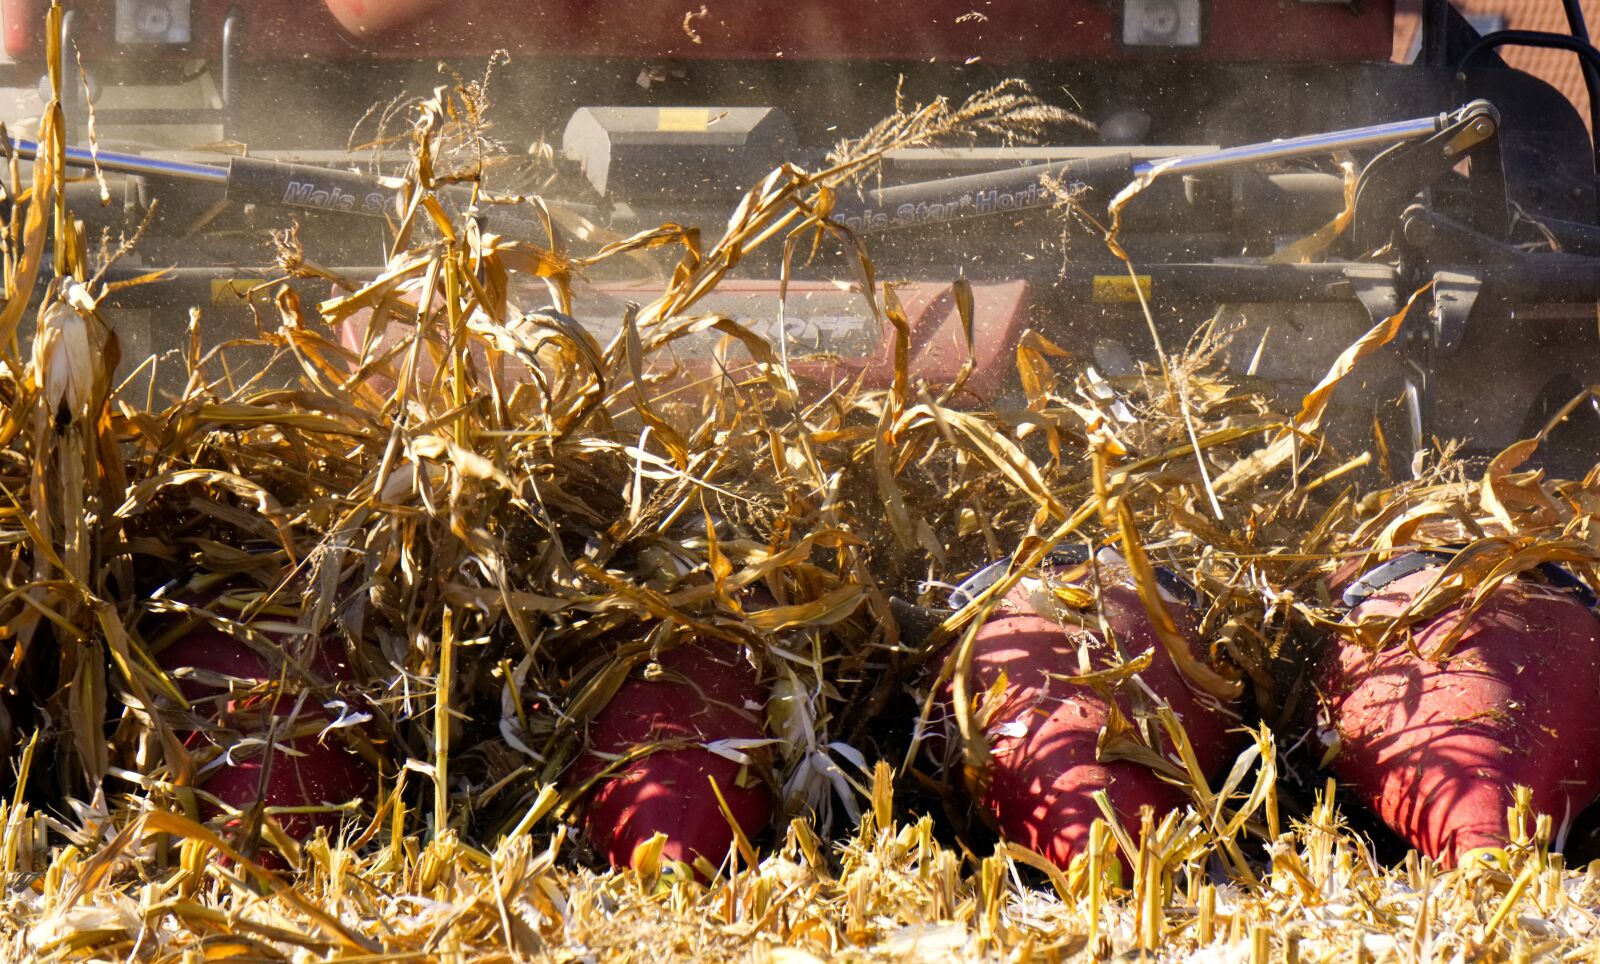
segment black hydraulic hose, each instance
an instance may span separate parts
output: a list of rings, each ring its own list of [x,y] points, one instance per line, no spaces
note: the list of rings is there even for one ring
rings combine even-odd
[[[1578,39],[1586,42],[1590,40],[1587,28],[1585,16],[1582,9],[1580,0],[1562,0],[1570,33]]]
[[[1569,31],[1574,38],[1586,43],[1591,42],[1584,12],[1581,5],[1581,0],[1562,0]],[[1600,89],[1600,71],[1586,59],[1580,58],[1580,67],[1591,104],[1591,110]],[[1600,179],[1600,143],[1596,144],[1597,179]],[[1600,193],[1597,193],[1597,217],[1600,217]],[[1600,128],[1594,128],[1593,137],[1600,138]]]
[[[1425,0],[1419,28],[1421,34],[1417,60],[1427,66],[1443,66],[1445,62],[1450,8],[1449,0]]]
[[[1505,46],[1524,46],[1566,50],[1578,54],[1589,100],[1590,128],[1596,182],[1600,184],[1600,52],[1584,37],[1529,30],[1503,30],[1493,32],[1481,38],[1464,52],[1456,66],[1458,76],[1464,79],[1470,62],[1483,53]],[[1587,33],[1580,10],[1574,23]]]

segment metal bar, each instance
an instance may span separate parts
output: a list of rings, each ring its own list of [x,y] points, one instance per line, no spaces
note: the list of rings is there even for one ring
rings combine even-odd
[[[1141,263],[1138,274],[1148,277],[1153,296],[1164,303],[1188,304],[1358,301],[1364,288],[1396,289],[1402,282],[1394,267],[1362,262],[1336,262],[1302,265],[1203,263]],[[1469,270],[1483,281],[1483,298],[1513,304],[1536,303],[1592,304],[1600,299],[1600,259],[1573,255],[1540,254],[1514,265],[1472,266]],[[116,290],[107,295],[107,303],[119,307],[156,307],[213,303],[218,296],[213,282],[226,282],[229,296],[239,287],[275,276],[271,269],[220,267],[171,268],[163,281]],[[1095,265],[1072,265],[1062,276],[1042,271],[1036,281],[1053,298],[1069,304],[1104,303],[1097,282],[1107,277],[1126,278],[1126,266],[1118,262]],[[380,275],[381,267],[341,267],[339,273],[356,284]],[[110,280],[130,280],[148,269],[117,265],[107,274]],[[308,295],[316,283],[297,279],[293,285],[306,285]],[[243,305],[242,300],[223,302]]]
[[[1385,145],[1434,134],[1448,124],[1451,115],[1439,115],[1365,127],[1310,135],[1225,149],[1209,153],[1189,155],[1157,161],[1144,161],[1133,164],[1135,174],[1142,176],[1158,169],[1164,173],[1188,174],[1322,153]]]
[[[199,306],[244,307],[247,303],[244,293],[257,285],[266,285],[281,276],[265,268],[249,267],[214,266],[197,268],[167,268],[160,281],[108,291],[104,301],[107,305],[124,308]],[[140,268],[115,265],[107,273],[107,280],[112,282],[132,280],[140,276]],[[364,282],[378,275],[380,269],[355,269],[339,268],[341,276]],[[315,286],[293,278],[290,286],[300,288],[302,295],[309,295]]]
[[[116,108],[98,110],[96,116],[100,124],[198,124],[217,121],[224,114],[220,109],[210,108]]]
[[[1498,299],[1514,306],[1529,303],[1591,305],[1600,302],[1600,259],[1568,254],[1539,254],[1513,266],[1489,266],[1469,269],[1483,277],[1483,293],[1480,299]],[[1594,316],[1591,310],[1587,317],[1592,321]]]
[[[831,217],[858,232],[869,233],[918,227],[997,214],[1012,214],[1053,204],[1056,196],[1050,184],[1079,182],[1102,188],[1117,188],[1129,180],[1133,165],[1126,153],[1005,169],[976,174],[908,183],[841,197]]]
[[[1140,263],[1138,274],[1149,277],[1156,297],[1166,302],[1296,302],[1321,303],[1354,300],[1357,284],[1397,286],[1397,272],[1392,266],[1353,262],[1303,264],[1167,263]],[[211,282],[228,282],[226,304],[243,305],[233,289],[278,276],[273,269],[226,266],[170,268],[161,281],[117,290],[107,296],[109,304],[125,307],[173,306],[207,302],[215,295]],[[1097,291],[1106,277],[1126,279],[1126,266],[1119,262],[1069,266],[1063,275],[1048,266],[1027,277],[1063,301],[1076,303],[1104,301]],[[382,267],[339,267],[339,275],[357,284],[381,275]],[[117,266],[108,271],[108,280],[128,280],[142,275],[149,268]],[[1567,273],[1579,269],[1567,264]]]
[[[1153,161],[1134,162],[1126,155],[1084,158],[908,184],[866,192],[863,196],[841,198],[834,217],[863,232],[897,229],[1049,206],[1054,200],[1049,181],[1081,181],[1101,187],[1118,188],[1130,177],[1156,173],[1185,174],[1217,170],[1306,155],[1382,145],[1434,134],[1462,112],[1311,135]],[[377,216],[383,215],[385,197],[394,185],[352,172],[235,158],[225,166],[190,163],[68,146],[66,164],[121,173],[209,183],[240,190],[242,200]],[[38,153],[38,144],[20,139],[13,142],[17,155],[30,159]],[[263,179],[262,172],[269,167],[273,176]],[[325,180],[328,190],[317,189]]]
[[[1284,302],[1313,303],[1357,301],[1359,288],[1379,285],[1394,288],[1398,283],[1396,271],[1390,266],[1351,262],[1339,262],[1298,265],[1216,263],[1138,263],[1138,274],[1148,280],[1151,297],[1165,304],[1268,303]],[[1068,303],[1107,302],[1102,283],[1107,277],[1127,281],[1127,267],[1117,262],[1097,265],[1069,265],[1052,287],[1055,296]],[[1127,297],[1116,288],[1110,302]],[[1127,303],[1136,311],[1137,301]]]
[[[102,170],[119,173],[160,177],[223,185],[229,182],[229,171],[224,167],[159,159],[146,156],[107,151],[92,151],[86,148],[68,145],[65,151],[66,164],[71,167],[88,168],[98,167]],[[39,151],[39,145],[35,142],[23,139],[12,139],[14,152],[23,159],[34,159]]]
[[[234,135],[237,124],[240,49],[243,43],[243,14],[238,8],[229,10],[225,17],[222,30],[222,45],[220,79],[220,94],[223,116],[223,134],[225,141]]]
[[[833,217],[855,230],[868,233],[917,227],[996,214],[1008,214],[1048,206],[1056,201],[1049,182],[1080,182],[1096,187],[1116,189],[1133,177],[1157,173],[1187,174],[1224,169],[1313,154],[1380,146],[1434,134],[1460,116],[1484,103],[1477,101],[1449,114],[1304,136],[1158,160],[1133,161],[1126,155],[1104,155],[905,184],[841,198]]]
[[[1448,114],[1352,129],[1304,136],[1158,160],[1132,163],[1132,173],[1141,176],[1160,168],[1164,173],[1188,174],[1321,153],[1382,145],[1437,133],[1447,122]],[[138,155],[104,151],[94,153],[83,147],[70,146],[65,150],[68,166],[100,168],[107,171],[224,184],[230,179],[228,169],[219,166],[164,160]],[[1069,161],[1056,164],[1036,165],[999,172],[997,176],[1036,182],[1040,174],[1060,172],[1085,163]],[[39,149],[37,143],[19,138],[12,142],[19,157],[31,160]],[[916,186],[930,188],[942,181],[932,181]],[[1085,166],[1110,167],[1103,158],[1098,165]],[[881,193],[887,194],[903,188],[890,188]]]

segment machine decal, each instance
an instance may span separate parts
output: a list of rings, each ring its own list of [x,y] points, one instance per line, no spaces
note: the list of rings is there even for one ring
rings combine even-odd
[[[1141,300],[1141,293],[1144,300],[1150,300],[1152,292],[1152,284],[1150,275],[1139,275],[1136,282],[1133,277],[1125,275],[1095,275],[1092,281],[1092,299],[1098,303],[1135,303]]]
[[[710,121],[710,111],[706,109],[688,108],[662,108],[658,110],[657,131],[690,132],[703,132],[708,128]]]
[[[379,191],[374,191],[361,198],[342,190],[337,186],[327,189],[322,188],[313,182],[291,180],[286,185],[282,201],[287,206],[316,208],[335,211],[355,212],[359,205],[362,211],[369,213],[382,210],[390,197]]]

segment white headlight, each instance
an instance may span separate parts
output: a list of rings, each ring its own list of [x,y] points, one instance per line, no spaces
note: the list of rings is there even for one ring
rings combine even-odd
[[[1123,18],[1123,43],[1130,46],[1195,47],[1201,43],[1201,19],[1200,0],[1125,0]]]
[[[190,0],[116,0],[115,13],[115,35],[118,44],[188,44],[191,39]]]

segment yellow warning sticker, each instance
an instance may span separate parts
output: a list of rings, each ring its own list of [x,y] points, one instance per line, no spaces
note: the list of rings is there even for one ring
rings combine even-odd
[[[261,279],[243,278],[234,278],[230,279],[211,279],[211,300],[213,305],[222,306],[235,306],[249,303],[253,293],[258,297],[264,294],[270,294],[270,289],[263,288]]]
[[[710,122],[710,113],[709,109],[684,108],[659,108],[657,131],[702,132],[707,130]]]
[[[1092,290],[1092,297],[1095,302],[1104,303],[1131,303],[1140,301],[1141,292],[1145,300],[1150,299],[1152,290],[1151,277],[1147,275],[1137,276],[1137,287],[1134,278],[1127,275],[1100,275],[1093,277]]]

